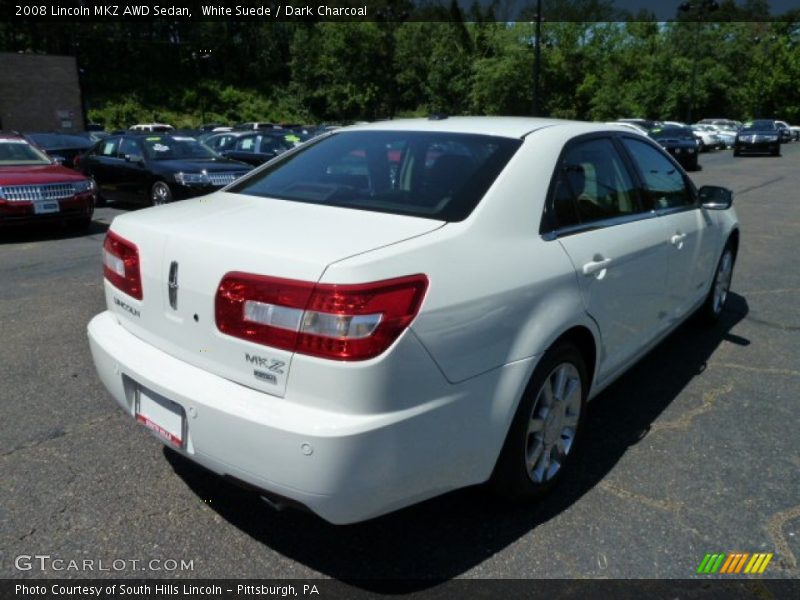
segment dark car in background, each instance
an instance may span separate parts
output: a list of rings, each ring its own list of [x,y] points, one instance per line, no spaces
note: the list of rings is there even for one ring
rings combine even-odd
[[[734,145],[733,156],[739,156],[744,153],[768,153],[773,156],[779,156],[781,140],[780,132],[774,120],[769,120],[763,119],[746,122],[738,133]]]
[[[104,200],[143,203],[158,205],[173,201],[207,194],[229,184],[253,168],[249,165],[223,157],[193,138],[158,134],[128,134],[124,135],[113,135],[97,143],[80,161],[81,170],[96,181],[101,196]]]
[[[635,125],[648,131],[648,132],[654,129],[659,127],[663,127],[664,124],[660,121],[650,119],[638,118],[622,118],[617,120],[617,122],[624,123],[629,123]]]
[[[55,163],[48,155],[22,137],[16,134],[4,134],[0,132],[0,229],[12,224],[27,222],[58,221],[84,229],[90,226],[95,204],[95,186],[91,180],[75,171]]]
[[[204,139],[204,143],[216,152],[228,158],[256,166],[260,165],[292,148],[294,144],[286,139],[286,132],[259,131],[255,132],[233,131],[215,134]]]
[[[51,157],[57,160],[67,167],[75,168],[75,158],[87,151],[95,143],[91,138],[87,136],[45,132],[31,132],[23,134],[25,138],[38,147],[43,150]]]
[[[697,170],[699,165],[698,160],[698,142],[692,129],[688,127],[656,127],[649,131],[649,136],[657,142],[663,147],[687,170]]]

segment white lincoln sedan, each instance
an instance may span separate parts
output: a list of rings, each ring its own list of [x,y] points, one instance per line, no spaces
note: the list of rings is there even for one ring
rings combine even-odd
[[[252,488],[274,503],[301,505],[338,525],[365,520],[460,487],[487,482],[513,500],[535,498],[553,486],[569,468],[581,438],[587,403],[693,313],[712,323],[723,310],[739,245],[739,230],[730,190],[710,185],[697,190],[680,166],[653,141],[620,126],[540,119],[469,117],[392,121],[340,129],[286,153],[215,194],[118,216],[106,236],[103,254],[107,308],[87,326],[91,349],[100,378],[123,410],[171,448],[216,473]]]

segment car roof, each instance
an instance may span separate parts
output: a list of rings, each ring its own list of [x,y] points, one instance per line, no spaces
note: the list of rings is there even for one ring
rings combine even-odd
[[[576,134],[586,132],[614,130],[628,130],[623,127],[599,123],[527,117],[449,117],[436,119],[400,119],[349,126],[336,130],[337,132],[348,131],[421,131],[451,133],[463,133],[520,139],[536,130],[553,127],[568,127]]]

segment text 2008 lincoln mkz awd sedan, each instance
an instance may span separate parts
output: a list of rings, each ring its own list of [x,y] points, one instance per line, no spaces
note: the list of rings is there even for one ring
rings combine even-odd
[[[723,310],[740,239],[730,190],[709,186],[697,190],[678,164],[654,142],[617,126],[550,120],[505,118],[449,118],[434,120],[401,120],[342,129],[290,151],[215,194],[116,217],[106,238],[103,253],[107,309],[88,326],[92,354],[102,381],[125,411],[172,448],[214,472],[256,487],[266,498],[303,505],[334,524],[371,518],[462,486],[487,482],[514,500],[538,497],[562,477],[580,441],[587,403],[689,315],[699,312],[712,323]]]

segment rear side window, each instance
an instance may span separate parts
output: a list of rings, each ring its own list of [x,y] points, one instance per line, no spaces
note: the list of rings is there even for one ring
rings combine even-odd
[[[227,135],[223,136],[219,136],[210,140],[205,144],[217,151],[225,150],[234,144],[231,143],[235,140],[234,136]]]
[[[606,138],[601,138],[577,142],[566,151],[558,170],[553,205],[558,228],[600,221],[634,214],[641,211],[633,182],[612,141]]]
[[[520,140],[483,135],[398,131],[356,131],[338,133],[309,144],[227,191],[256,196],[424,217],[448,221],[461,221],[469,215],[521,144]]]
[[[647,210],[660,210],[693,205],[694,200],[681,171],[660,151],[645,142],[625,137],[623,143],[631,155],[638,169],[644,183],[644,202]]]
[[[119,144],[120,138],[117,137],[113,138],[109,138],[102,141],[98,144],[94,153],[100,156],[111,157],[116,157],[118,144]]]

